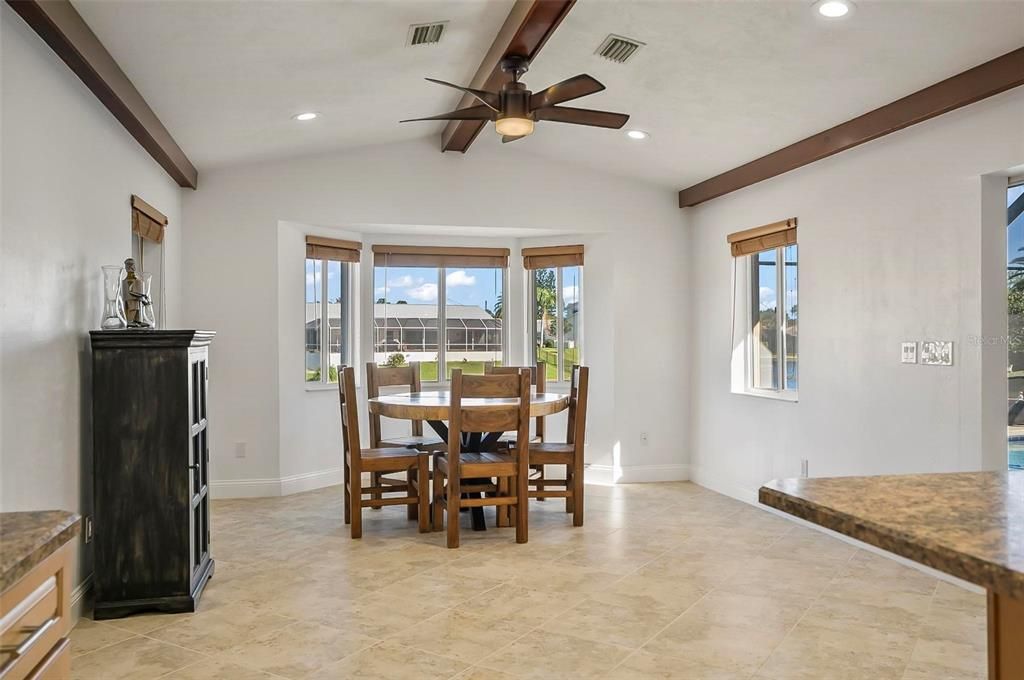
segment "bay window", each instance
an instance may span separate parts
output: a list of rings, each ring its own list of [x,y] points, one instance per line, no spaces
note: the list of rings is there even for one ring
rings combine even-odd
[[[581,363],[581,286],[583,255],[583,246],[556,246],[523,249],[524,265],[530,276],[530,295],[533,360],[546,364],[546,382],[563,382],[571,380],[572,368]]]
[[[375,245],[374,250],[374,359],[378,364],[397,365],[419,361],[422,380],[428,382],[450,377],[452,368],[460,368],[468,374],[483,374],[487,364],[498,365],[504,363],[505,351],[504,305],[507,275],[508,249],[393,246]]]

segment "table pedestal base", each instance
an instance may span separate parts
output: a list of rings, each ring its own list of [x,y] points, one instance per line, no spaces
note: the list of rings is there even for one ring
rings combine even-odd
[[[1024,599],[1014,599],[988,591],[988,654],[989,680],[1019,680],[1024,678]]]

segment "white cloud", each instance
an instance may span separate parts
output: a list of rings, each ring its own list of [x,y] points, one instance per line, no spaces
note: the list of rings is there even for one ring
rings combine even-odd
[[[772,288],[763,286],[759,288],[759,300],[761,309],[770,309],[776,307],[776,291]]]
[[[403,275],[389,280],[387,285],[391,288],[408,288],[413,286],[417,283],[411,275]],[[418,282],[422,282],[421,278]]]
[[[437,298],[438,288],[437,284],[431,283],[425,283],[408,291],[407,295],[414,300],[422,302],[436,302]]]
[[[315,277],[314,273],[310,272],[305,275],[307,285],[312,285],[315,281]]]
[[[380,287],[375,288],[375,294],[378,295],[383,295],[385,292],[386,288],[382,286]]]
[[[575,286],[564,286],[562,291],[563,297],[563,303],[568,304],[573,302],[577,302],[579,298],[578,293],[578,288]]]
[[[476,277],[468,274],[463,270],[456,270],[446,275],[446,283],[448,287],[469,286],[473,286],[476,282]]]

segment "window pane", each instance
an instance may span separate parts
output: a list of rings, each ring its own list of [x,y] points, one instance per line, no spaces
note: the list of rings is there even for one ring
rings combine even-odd
[[[321,340],[321,302],[322,280],[322,261],[307,258],[305,264],[305,382],[319,382],[321,378],[321,358],[320,354]]]
[[[328,359],[329,371],[328,381],[334,383],[338,378],[338,367],[342,364],[343,350],[344,346],[342,334],[343,308],[342,302],[343,288],[343,267],[342,262],[326,260],[327,278],[328,326],[330,334],[329,339],[329,355]]]
[[[798,246],[795,244],[784,248],[785,304],[784,308],[785,318],[785,341],[786,345],[785,372],[786,389],[796,390],[798,386],[798,280]]]
[[[546,363],[546,379],[557,380],[557,273],[555,268],[533,270],[534,308],[534,343],[536,360]]]
[[[752,383],[754,388],[778,390],[778,333],[777,308],[778,304],[777,261],[777,251],[773,249],[758,253],[752,256],[752,285],[751,289],[752,301]]]
[[[563,329],[562,333],[563,375],[562,379],[566,381],[571,380],[573,366],[579,365],[578,329],[579,313],[580,274],[580,266],[562,268],[562,286],[563,314],[562,321]]]
[[[504,270],[499,268],[446,268],[445,273],[447,334],[446,343],[446,364],[449,378],[453,368],[460,368],[466,374],[483,374],[485,362],[501,364],[503,359],[501,325],[503,313],[503,292]],[[487,332],[487,324],[494,324],[498,331]]]
[[[416,361],[421,362],[421,379],[425,381],[437,381],[438,339],[436,330],[438,315],[438,269],[417,267],[374,267],[374,325],[376,330],[374,340],[374,361],[380,364],[402,365]],[[432,330],[423,331],[424,325]]]

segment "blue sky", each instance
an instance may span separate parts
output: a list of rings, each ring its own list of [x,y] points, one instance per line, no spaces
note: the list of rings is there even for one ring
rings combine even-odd
[[[434,268],[402,267],[378,268],[374,272],[374,301],[385,296],[390,303],[404,300],[410,304],[437,304],[439,271]],[[447,271],[446,280],[448,304],[472,305],[493,309],[498,296],[502,291],[502,273],[500,269],[486,268],[452,268]],[[322,273],[318,262],[306,260],[306,301],[315,301]],[[340,264],[329,262],[327,268],[328,300],[332,301],[341,296]],[[567,303],[578,299],[578,274],[575,268],[567,268],[564,278],[563,297]]]

